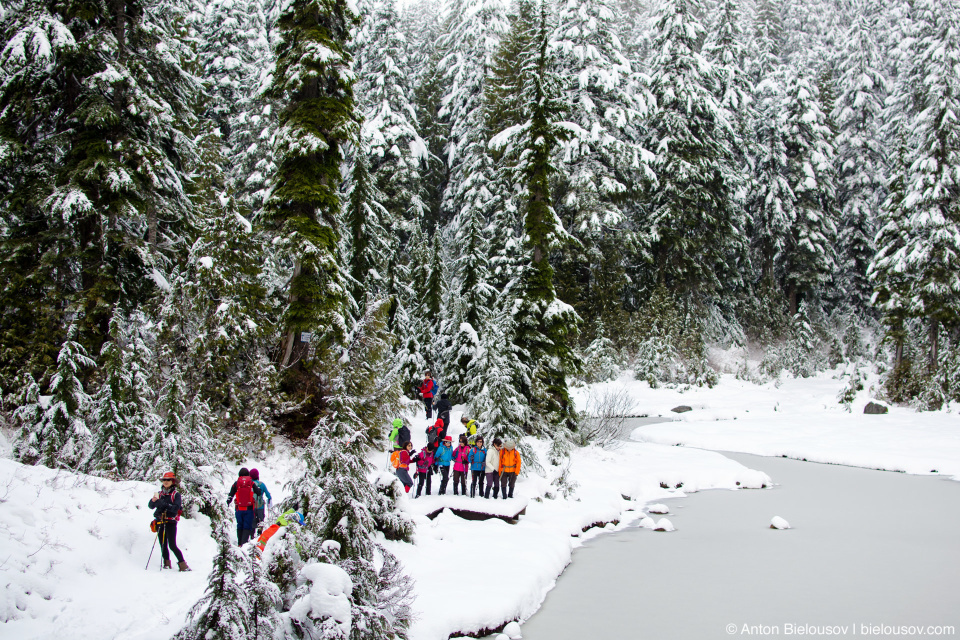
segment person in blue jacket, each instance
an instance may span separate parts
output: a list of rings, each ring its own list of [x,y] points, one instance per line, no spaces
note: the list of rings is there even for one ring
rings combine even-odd
[[[447,485],[449,479],[450,467],[453,457],[452,440],[452,436],[446,436],[442,442],[441,446],[437,450],[435,454],[435,463],[438,467],[441,474],[441,482],[438,495],[445,495]]]
[[[479,494],[482,498],[484,494],[484,471],[487,452],[482,436],[477,436],[475,444],[471,449],[468,457],[471,473],[471,483],[470,498],[475,497],[478,483],[479,481]]]

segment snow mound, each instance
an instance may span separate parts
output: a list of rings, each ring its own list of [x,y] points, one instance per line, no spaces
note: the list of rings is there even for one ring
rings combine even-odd
[[[659,503],[648,506],[646,510],[648,513],[657,514],[667,514],[670,512],[668,507],[666,505]]]
[[[790,529],[791,527],[789,523],[783,518],[778,516],[774,516],[771,521],[770,526],[771,529],[776,529],[780,530],[785,529]]]
[[[654,531],[665,532],[670,532],[676,530],[671,521],[665,518],[661,518],[656,524]]]
[[[638,527],[649,529],[654,529],[656,525],[655,521],[649,517],[644,517],[638,522]]]
[[[519,624],[515,621],[514,621],[507,624],[503,630],[503,634],[507,636],[511,640],[519,640],[522,636],[521,628]]]

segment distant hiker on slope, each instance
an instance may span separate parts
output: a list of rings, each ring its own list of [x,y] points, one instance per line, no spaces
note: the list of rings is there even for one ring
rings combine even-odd
[[[443,430],[439,437],[441,441],[446,435],[450,422],[450,411],[453,409],[446,392],[440,394],[440,399],[436,402],[434,407],[436,410],[438,418],[443,421]]]
[[[177,480],[173,472],[166,472],[161,478],[162,487],[159,492],[155,493],[148,503],[149,508],[155,509],[154,516],[157,523],[156,528],[161,547],[162,569],[171,569],[170,550],[177,557],[179,570],[182,572],[191,570],[185,561],[182,553],[179,549],[176,541],[177,525],[182,507],[182,499],[177,489]]]
[[[250,469],[250,476],[253,481],[254,485],[260,489],[261,493],[256,496],[255,521],[255,528],[259,529],[261,524],[265,521],[267,507],[272,507],[272,497],[266,486],[259,478],[259,471],[255,468]]]
[[[433,400],[434,394],[438,388],[438,384],[429,371],[425,372],[425,377],[419,389],[420,394],[423,399],[425,407],[427,419],[432,419]]]
[[[259,496],[263,493],[254,483],[247,468],[240,468],[238,480],[232,486],[227,499],[228,506],[236,495],[235,513],[237,521],[238,544],[241,546],[253,538],[255,525],[255,496]]]

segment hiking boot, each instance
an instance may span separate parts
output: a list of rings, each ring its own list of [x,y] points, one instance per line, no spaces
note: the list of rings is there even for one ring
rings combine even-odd
[[[187,564],[185,561],[180,561],[182,562],[178,562],[179,571],[182,572],[192,571],[192,570]]]
[[[166,560],[162,562],[162,569],[172,569],[171,562],[168,560]]]

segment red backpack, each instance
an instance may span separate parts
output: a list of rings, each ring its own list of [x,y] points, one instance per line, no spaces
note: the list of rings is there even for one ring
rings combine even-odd
[[[254,502],[253,482],[251,476],[242,476],[238,478],[236,495],[235,499],[236,503],[237,510],[245,510],[252,507]]]

